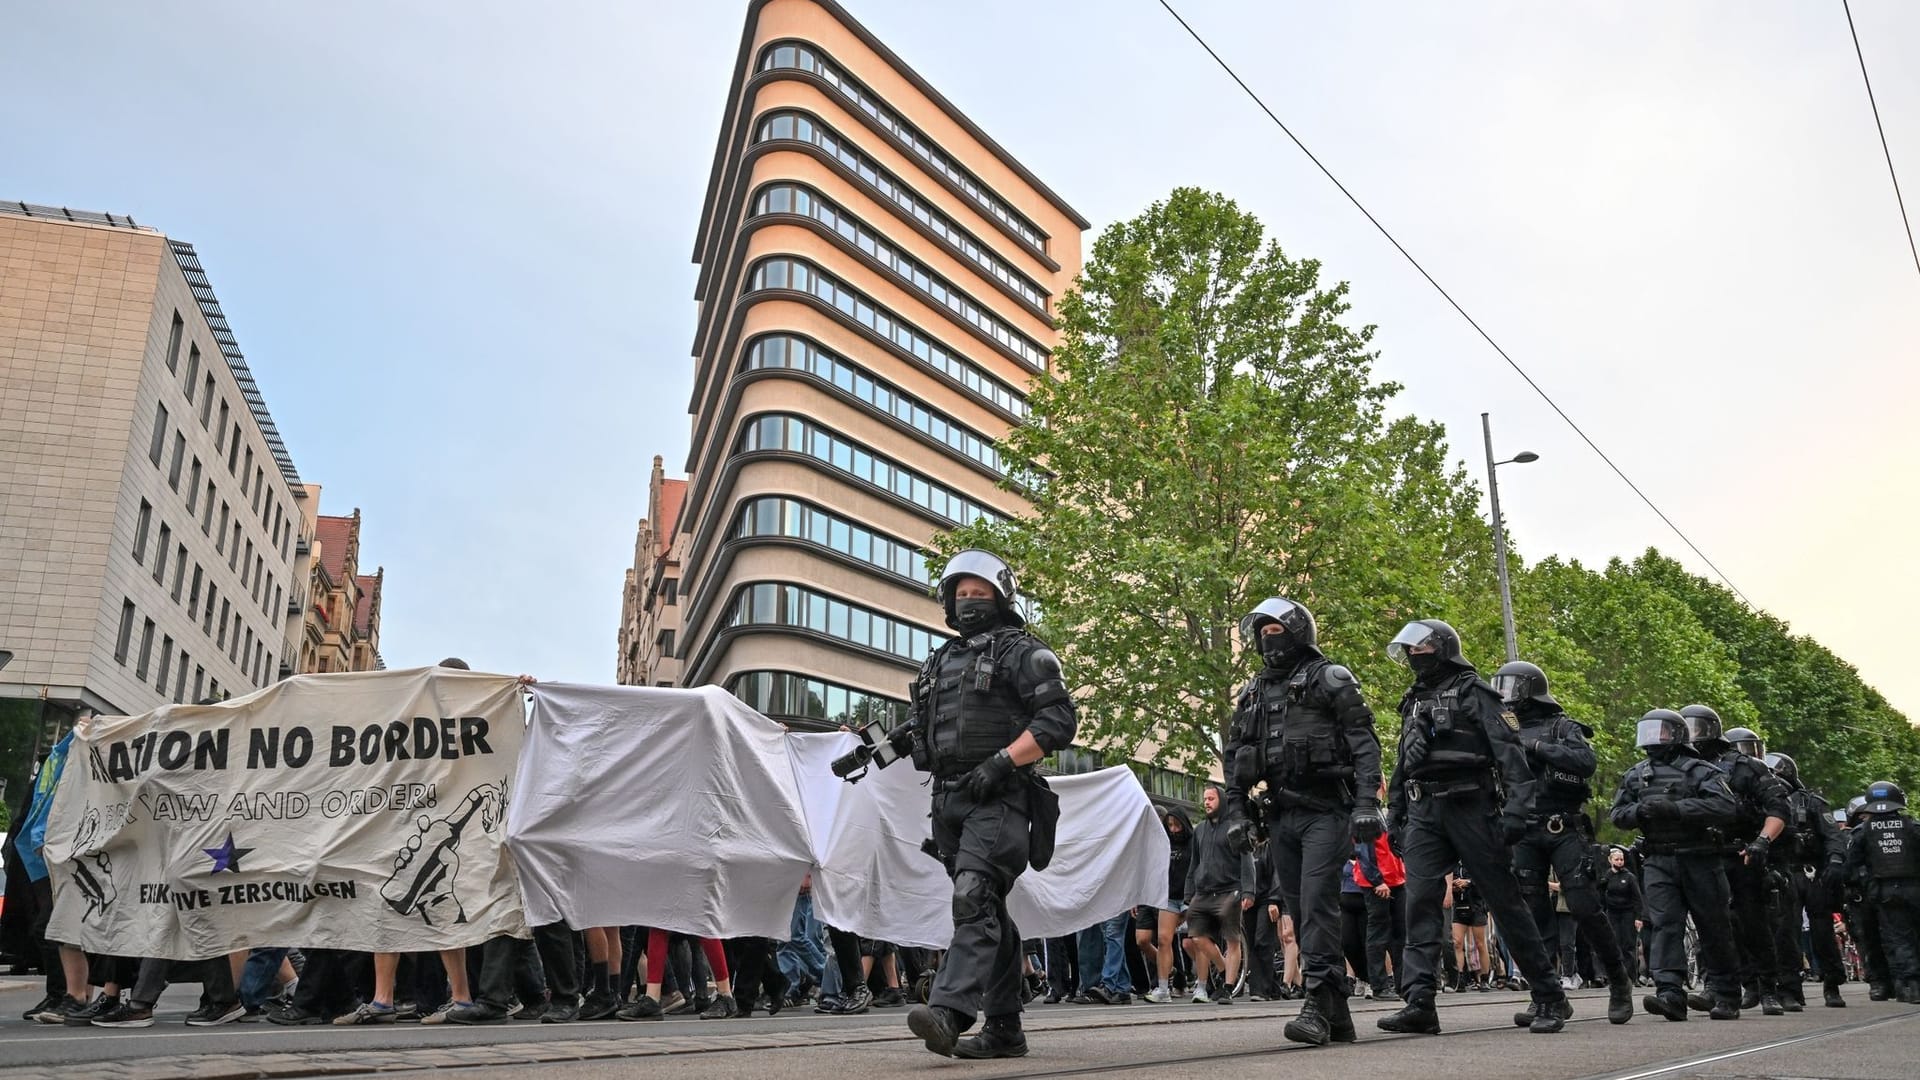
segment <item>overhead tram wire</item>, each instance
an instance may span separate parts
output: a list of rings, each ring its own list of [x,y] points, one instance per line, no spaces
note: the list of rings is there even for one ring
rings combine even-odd
[[[1842,0],[1850,32],[1877,130],[1883,149],[1894,191],[1916,270],[1920,273],[1920,248],[1916,244],[1881,119],[1848,0]]]
[[[1167,0],[1157,1],[1216,63],[1375,228],[1528,385],[1689,549],[1704,562],[1725,585],[1751,608],[1753,602],[1706,554],[1594,441],[1551,396],[1453,297],[1302,141]]]

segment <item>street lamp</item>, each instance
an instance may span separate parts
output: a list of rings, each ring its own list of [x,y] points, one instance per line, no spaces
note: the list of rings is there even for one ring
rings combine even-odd
[[[1539,460],[1539,455],[1531,451],[1523,451],[1504,461],[1495,461],[1491,438],[1489,414],[1482,413],[1483,429],[1488,467],[1489,485],[1497,570],[1507,663],[1519,659],[1507,561],[1507,546],[1497,487],[1497,466],[1510,463],[1525,464]]]

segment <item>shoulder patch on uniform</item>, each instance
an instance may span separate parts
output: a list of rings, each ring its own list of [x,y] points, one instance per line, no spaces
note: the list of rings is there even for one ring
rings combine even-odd
[[[1503,709],[1500,713],[1501,718],[1511,730],[1517,732],[1520,728],[1520,723],[1514,710],[1510,709]]]

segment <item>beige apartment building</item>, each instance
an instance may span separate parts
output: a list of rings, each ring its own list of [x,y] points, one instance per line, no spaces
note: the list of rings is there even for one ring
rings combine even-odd
[[[1025,513],[1025,500],[997,486],[1008,470],[993,444],[1025,416],[1028,384],[1051,374],[1055,301],[1078,273],[1085,220],[844,10],[829,0],[753,0],[749,8],[696,241],[698,320],[686,489],[669,515],[655,487],[630,580],[620,645],[622,681],[654,681],[669,665],[640,658],[656,648],[671,612],[677,685],[721,684],[764,713],[801,726],[897,711],[919,663],[947,633],[920,553],[934,534],[964,523]]]
[[[633,566],[626,570],[616,676],[620,685],[676,687],[680,668],[676,652],[681,610],[677,596],[681,561],[687,540],[676,536],[676,526],[687,488],[686,480],[666,478],[662,456],[654,456],[649,486],[648,516],[640,520],[637,531]]]
[[[295,545],[302,483],[192,246],[124,217],[13,203],[0,204],[0,648],[15,654],[0,675],[0,698],[43,699],[52,722],[85,705],[107,714],[136,714],[161,704],[248,693],[284,674],[290,592],[298,591]]]

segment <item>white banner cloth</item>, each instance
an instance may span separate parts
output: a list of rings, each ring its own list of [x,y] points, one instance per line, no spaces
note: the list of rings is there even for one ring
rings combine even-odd
[[[574,927],[636,924],[710,937],[763,936],[785,941],[798,888],[813,861],[807,822],[781,727],[716,686],[687,690],[541,683],[534,688],[534,708],[507,824],[508,842],[519,869],[528,917],[536,926],[562,919]]]
[[[952,933],[952,887],[941,864],[919,848],[931,834],[929,779],[902,761],[841,790],[826,830],[813,883],[815,910],[823,922],[863,936],[905,945],[946,948]],[[1068,935],[1138,904],[1165,905],[1170,849],[1164,827],[1139,782],[1127,768],[1116,766],[1091,773],[1047,778],[1062,803],[1054,857],[1046,872],[1024,872],[1008,897],[1009,910],[1023,938]],[[791,735],[796,773],[808,793],[839,782],[825,764],[854,745],[853,735]],[[820,831],[826,809],[811,822]]]
[[[75,741],[55,795],[46,848],[56,895],[48,937],[110,955],[200,960],[255,946],[327,947],[371,951],[413,951],[477,945],[498,934],[527,935],[512,866],[503,843],[509,781],[524,729],[522,695],[512,677],[437,669],[300,676],[211,707],[170,705],[140,716],[99,718]]]

